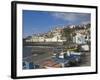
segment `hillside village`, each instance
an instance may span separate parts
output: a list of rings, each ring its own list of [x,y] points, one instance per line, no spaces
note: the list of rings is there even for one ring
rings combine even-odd
[[[25,38],[25,42],[63,42],[64,43],[65,42],[70,43],[68,42],[72,43],[81,44],[85,44],[89,42],[90,42],[90,28],[91,24],[86,24],[84,25],[74,25],[59,27],[60,26],[56,27],[55,27],[51,30],[47,32],[36,34],[31,35],[33,36],[27,36],[29,37]]]

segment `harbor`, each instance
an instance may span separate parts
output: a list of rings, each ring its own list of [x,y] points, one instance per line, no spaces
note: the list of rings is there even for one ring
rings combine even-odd
[[[62,27],[56,27],[49,31],[43,33],[35,34],[31,35],[33,36],[28,36],[25,38],[23,38],[23,69],[31,69],[54,68],[72,67],[76,67],[91,66],[91,45],[90,28],[91,24],[87,24],[85,25],[75,25],[67,26],[60,28]]]
[[[70,49],[65,50],[66,46],[53,46],[49,45],[51,46],[25,46],[23,49],[24,54],[23,55],[23,60],[24,62],[33,63],[30,65],[34,66],[29,69],[33,68],[31,69],[37,69],[33,67],[35,66],[33,65],[38,65],[39,70],[41,68],[49,68],[47,67],[51,68],[49,67],[53,68],[58,67],[56,68],[67,67],[75,67],[79,66],[77,67],[82,66],[90,66],[90,52],[88,51],[77,52],[73,52],[73,55],[69,56],[68,55],[68,50]],[[65,51],[64,54],[60,54],[63,52],[61,51]],[[79,61],[74,61],[77,60]]]

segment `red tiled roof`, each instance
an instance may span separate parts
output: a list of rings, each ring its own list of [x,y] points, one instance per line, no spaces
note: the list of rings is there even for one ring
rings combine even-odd
[[[61,65],[57,63],[49,59],[50,60],[47,60],[43,61],[41,65],[46,68],[46,67],[50,67],[59,68],[60,66]]]

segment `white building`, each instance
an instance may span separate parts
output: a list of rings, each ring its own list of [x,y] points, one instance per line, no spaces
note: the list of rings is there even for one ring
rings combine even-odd
[[[75,25],[70,25],[69,27],[71,28],[75,28]]]
[[[51,38],[47,38],[46,37],[45,42],[63,42],[67,40],[62,40],[59,36],[55,36]]]
[[[86,42],[85,37],[87,36],[79,33],[78,32],[74,38],[73,36],[73,42],[77,44],[86,44]]]
[[[26,42],[44,42],[45,38],[44,37],[36,36],[32,36],[32,38],[26,40]]]

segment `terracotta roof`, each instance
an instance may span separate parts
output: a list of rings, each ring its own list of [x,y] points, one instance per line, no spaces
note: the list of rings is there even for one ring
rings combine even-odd
[[[50,67],[55,68],[59,68],[61,65],[49,59],[50,60],[46,60],[42,62],[41,66],[45,68]]]

